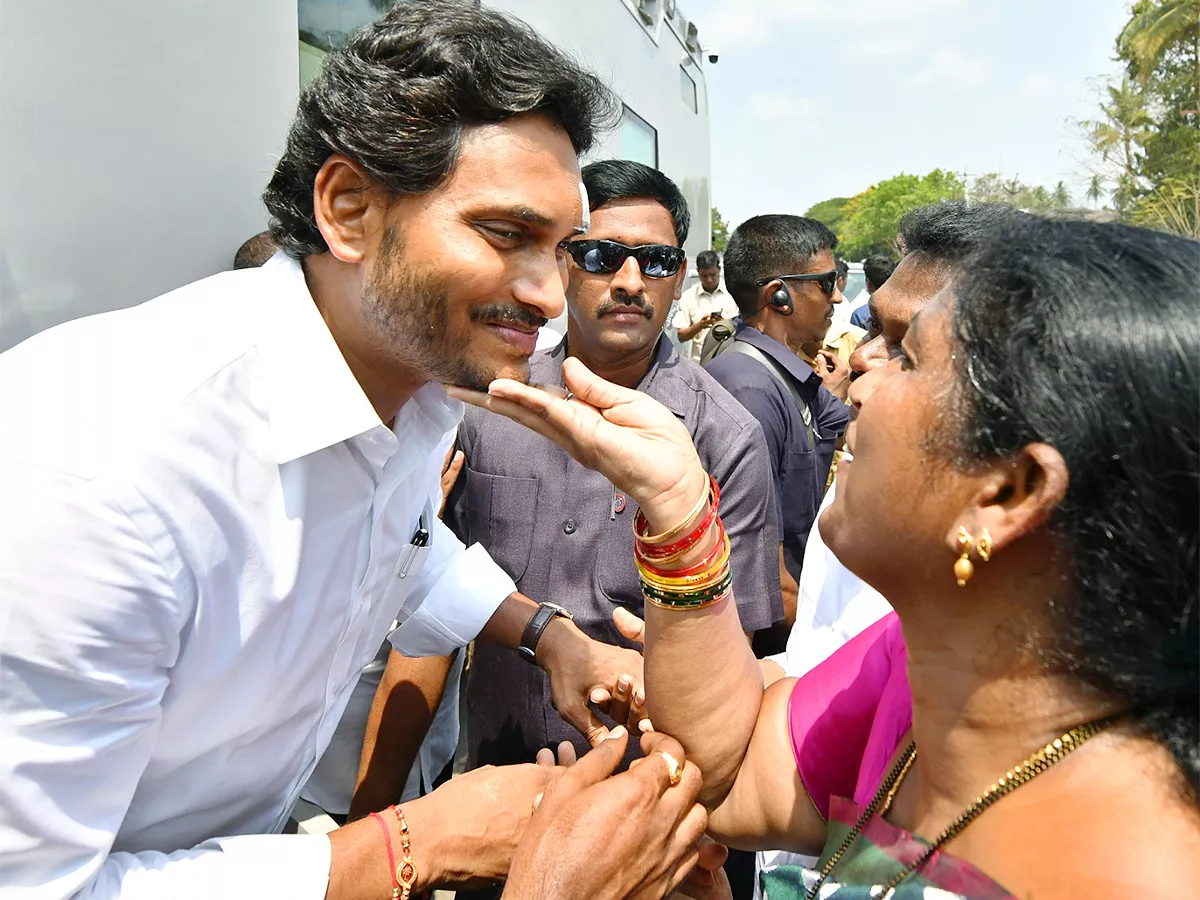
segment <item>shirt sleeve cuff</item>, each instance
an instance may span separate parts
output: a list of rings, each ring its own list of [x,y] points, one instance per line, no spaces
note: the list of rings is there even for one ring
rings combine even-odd
[[[465,645],[477,636],[504,600],[517,590],[515,583],[490,557],[481,545],[474,544],[458,556],[429,591],[420,607],[399,627],[388,638],[399,653],[409,657],[444,656]]]
[[[198,849],[219,850],[230,867],[228,871],[237,873],[236,883],[225,885],[237,896],[282,896],[294,900],[323,900],[326,896],[332,856],[330,841],[326,835],[247,835],[214,839],[202,844]]]

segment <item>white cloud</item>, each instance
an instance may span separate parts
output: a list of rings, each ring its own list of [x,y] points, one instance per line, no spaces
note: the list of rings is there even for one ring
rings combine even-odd
[[[943,47],[931,54],[926,60],[907,80],[908,85],[913,88],[938,87],[959,90],[977,89],[990,81],[993,68],[990,58],[980,55],[968,55],[956,48],[947,48]]]
[[[747,102],[747,113],[750,119],[758,124],[803,125],[813,122],[821,111],[821,105],[808,97],[798,98],[786,92],[757,92],[750,95]]]
[[[851,48],[864,41],[881,50],[883,55],[896,56],[911,48],[920,39],[935,33],[938,21],[949,14],[972,10],[966,0],[840,0],[716,0],[721,4],[710,7],[697,18],[703,42],[729,48],[752,47],[769,42],[790,26],[803,26],[799,39],[822,39],[837,33]],[[689,4],[684,2],[684,13],[689,14]]]
[[[1055,79],[1050,75],[1043,72],[1037,72],[1028,76],[1021,81],[1018,90],[1019,95],[1026,98],[1033,98],[1045,96],[1055,89]]]

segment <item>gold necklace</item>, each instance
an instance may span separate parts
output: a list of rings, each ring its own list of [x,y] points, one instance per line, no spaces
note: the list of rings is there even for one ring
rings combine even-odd
[[[998,800],[1043,772],[1111,724],[1112,718],[1076,726],[1029,756],[998,779],[946,828],[922,854],[883,886],[881,892],[871,894],[886,900],[898,885],[917,870],[943,845],[959,834],[967,825]],[[916,759],[916,743],[910,743],[893,767],[854,826],[823,868],[816,882],[807,894],[806,900],[815,900],[820,889],[839,861],[855,842],[868,822],[877,814],[882,815],[889,809],[902,781]]]

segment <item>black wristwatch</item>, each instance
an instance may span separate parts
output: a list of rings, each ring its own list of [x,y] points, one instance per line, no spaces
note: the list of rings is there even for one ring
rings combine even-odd
[[[556,604],[548,602],[542,602],[529,621],[522,635],[521,642],[517,649],[518,653],[530,663],[534,663],[536,649],[541,637],[551,621],[558,616],[570,620],[574,617],[568,610]]]

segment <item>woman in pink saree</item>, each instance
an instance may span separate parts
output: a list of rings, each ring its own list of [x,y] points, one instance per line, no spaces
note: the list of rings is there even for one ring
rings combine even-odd
[[[821,521],[822,534],[841,562],[887,597],[896,610],[806,676],[765,685],[726,594],[689,608],[646,604],[646,703],[655,728],[675,737],[702,772],[711,835],[747,850],[778,847],[820,856],[813,868],[780,867],[767,878],[769,899],[1176,897],[1200,885],[1200,817],[1195,804],[1200,765],[1200,526],[1200,319],[1195,290],[1200,244],[1138,229],[1031,218],[997,230],[948,289],[914,320],[897,359],[855,381],[850,394],[858,413],[847,437],[854,461],[840,470],[838,496]],[[652,530],[685,532],[709,520],[704,473],[680,423],[648,397],[609,385],[576,365],[564,367],[568,396],[498,381],[487,398],[457,393],[540,430],[636,499]]]

